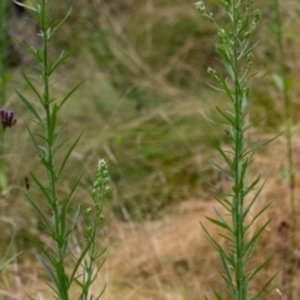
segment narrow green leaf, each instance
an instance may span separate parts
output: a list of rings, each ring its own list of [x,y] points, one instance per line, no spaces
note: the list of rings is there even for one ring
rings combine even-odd
[[[82,135],[82,132],[79,136],[71,146],[68,151],[64,158],[64,159],[58,172],[57,176],[60,177],[61,174],[64,169],[65,165],[67,162],[71,154],[78,143]]]
[[[208,231],[202,223],[201,221],[200,224],[205,233],[206,237],[213,247],[220,253],[222,252],[225,256],[225,253],[223,249],[217,241],[213,239],[209,232]]]
[[[37,258],[45,270],[49,277],[55,285],[58,291],[62,290],[61,289],[60,285],[57,278],[54,273],[45,261],[37,254],[36,253]]]
[[[44,186],[43,185],[37,178],[34,174],[35,173],[30,172],[30,174],[32,178],[37,185],[40,190],[45,197],[48,203],[51,204],[52,202],[51,196],[49,194],[48,188]]]
[[[254,234],[244,247],[242,251],[243,251],[243,257],[248,252],[251,247],[252,249],[255,243],[256,243],[257,239],[267,226],[271,221],[272,220],[269,220],[262,226],[257,230],[256,230]]]
[[[223,174],[231,181],[233,181],[233,177],[224,169],[219,165],[216,163],[212,161],[209,162],[218,170]]]
[[[244,188],[244,190],[243,195],[245,196],[251,191],[255,188],[258,183],[260,179],[260,175],[258,175],[256,179],[247,187]]]
[[[60,56],[57,60],[49,69],[49,77],[52,73],[52,72],[65,62],[68,57],[69,57],[72,52],[73,51],[70,51],[65,54],[63,51]]]
[[[60,104],[59,103],[59,108],[61,108],[64,103],[71,97],[84,82],[86,80],[82,80],[82,81],[78,83],[75,87],[70,90],[62,100]]]
[[[78,178],[72,188],[70,192],[69,193],[68,198],[71,199],[75,191],[81,180],[83,176],[84,172],[83,171],[79,177],[78,175]]]
[[[269,287],[272,282],[277,275],[276,273],[275,275],[271,277],[261,289],[252,299],[255,300],[261,300],[265,299],[265,296],[269,294],[274,288],[274,286]]]
[[[248,281],[250,281],[263,269],[268,265],[272,258],[271,256],[270,258],[269,258],[264,262],[254,269],[256,270],[252,271],[254,272],[250,274],[248,278]]]
[[[219,295],[221,294],[218,294],[212,287],[211,290],[216,298],[218,300],[225,300]]]
[[[281,166],[280,170],[281,176],[283,180],[286,184],[289,184],[291,179],[291,176],[290,171],[288,167],[289,166],[282,165],[284,166]]]
[[[51,231],[51,227],[50,224],[42,212],[30,197],[26,194],[25,193],[25,197],[28,202],[29,202],[36,212],[40,217],[43,221],[44,226],[46,226],[46,228],[50,231]]]
[[[232,233],[233,234],[232,228],[230,226],[221,215],[215,207],[213,208],[216,215],[221,222],[226,226],[227,230],[229,230],[231,234]]]
[[[1,263],[0,268],[0,272],[2,272],[5,268],[7,266],[21,254],[23,252],[18,252],[18,253],[14,255],[7,259],[3,259],[5,260]]]
[[[221,204],[230,214],[232,210],[231,209],[231,202],[227,199],[226,195],[221,195],[223,196],[219,198],[219,197],[214,196],[213,198],[220,204]]]
[[[217,111],[227,120],[229,124],[234,125],[235,121],[233,117],[231,117],[228,113],[226,114],[221,110],[217,107],[216,106]]]
[[[85,247],[80,256],[76,258],[76,263],[73,270],[71,275],[70,278],[70,282],[73,282],[76,275],[77,271],[83,260],[88,251],[89,251],[91,244],[95,242],[96,241],[90,240],[86,246],[85,244]]]
[[[205,218],[214,224],[218,226],[227,230],[231,229],[226,226],[226,225],[219,221],[215,219],[209,217],[205,217]]]
[[[81,210],[80,206],[79,206],[75,214],[72,219],[72,221],[64,237],[64,245],[65,251],[66,251],[69,240],[71,236],[74,232],[75,227],[78,220],[78,218],[80,214]]]
[[[243,215],[242,216],[243,220],[245,219],[253,205],[256,201],[262,190],[266,182],[266,180],[265,180],[262,185],[256,193],[247,207],[244,211]]]
[[[229,99],[233,102],[234,102],[233,94],[229,87],[228,86],[226,81],[222,79],[221,83],[220,83]]]
[[[73,7],[71,7],[68,12],[65,16],[59,23],[52,31],[49,35],[48,37],[48,41],[50,41],[50,40],[56,32],[66,20],[69,16],[71,14],[72,8]]]
[[[21,3],[17,1],[13,0],[16,4],[29,10],[30,11],[34,12],[35,13],[39,14],[40,12],[39,6],[38,6],[35,8],[34,6],[25,4],[23,3]]]
[[[34,135],[30,129],[26,121],[25,120],[25,125],[28,131],[32,141],[37,151],[38,153],[39,151],[39,146],[36,141]]]
[[[282,77],[275,73],[273,73],[272,76],[272,78],[275,84],[279,90],[280,92],[281,90],[281,92],[285,90],[285,86],[284,79]]]
[[[220,146],[219,142],[217,141],[215,141],[211,140],[213,146],[221,155],[226,163],[231,170],[233,166],[233,164],[231,160],[226,154]]]
[[[248,125],[244,127],[243,128],[243,133],[247,131],[249,129],[260,123],[264,120],[266,120],[266,116],[263,117],[252,123],[251,123]]]
[[[106,289],[106,284],[100,293],[95,300],[99,300],[102,296],[104,293]],[[91,298],[91,300],[92,300],[92,299]]]
[[[41,56],[39,55],[41,55],[40,51],[33,47],[28,45],[15,37],[12,38],[17,42],[17,43],[21,45],[23,49],[35,57],[40,61],[41,61]]]
[[[232,292],[233,290],[234,292],[234,285],[232,277],[230,273],[230,271],[227,265],[226,258],[223,254],[220,253],[221,262],[222,262],[223,269],[225,272],[225,273],[223,277],[223,278],[225,281],[229,286]]]
[[[217,87],[208,83],[205,83],[214,90],[218,91],[219,92],[225,93],[223,89]]]
[[[35,87],[34,86],[30,80],[24,72],[22,72],[22,75],[26,82],[37,97],[39,101],[42,105],[44,105],[42,97]]]
[[[283,134],[281,133],[277,135],[274,138],[270,139],[265,142],[257,141],[256,145],[253,146],[249,148],[243,153],[243,157],[244,157],[250,153],[254,152],[261,148],[270,143],[276,139],[281,135]]]
[[[199,173],[202,178],[211,188],[215,190],[215,192],[219,194],[220,192],[220,190],[211,182],[210,181],[206,176],[201,170],[198,170]]]
[[[52,253],[47,247],[45,247],[44,243],[43,243],[37,239],[38,238],[33,237],[33,240],[35,244],[40,251],[48,260],[52,266],[55,266],[57,263],[56,259]]]
[[[268,207],[271,207],[269,206],[273,203],[272,202],[268,204],[263,207],[254,217],[248,225],[249,226],[251,226],[260,215],[264,212],[265,212]]]
[[[49,131],[48,136],[48,142],[51,146],[53,143],[54,135],[56,127],[56,124],[57,114],[59,110],[59,107],[55,104],[53,107],[52,112],[51,110],[50,121],[48,127]]]
[[[15,90],[18,96],[28,109],[34,116],[38,121],[40,123],[42,123],[42,120],[36,111],[27,99],[21,94],[16,90]]]

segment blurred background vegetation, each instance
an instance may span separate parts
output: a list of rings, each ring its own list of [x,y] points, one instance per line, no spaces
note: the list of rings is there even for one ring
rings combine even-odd
[[[106,206],[112,216],[122,221],[143,222],[149,220],[159,220],[166,213],[186,200],[197,199],[202,202],[211,200],[211,189],[204,183],[199,174],[200,168],[216,186],[224,184],[222,175],[210,166],[209,159],[218,160],[218,154],[212,151],[208,137],[214,137],[222,143],[227,143],[223,131],[207,119],[219,120],[214,107],[224,107],[223,95],[211,89],[207,83],[215,83],[206,73],[208,66],[221,71],[219,62],[214,50],[215,31],[212,25],[195,10],[191,1],[179,0],[64,0],[50,0],[48,4],[54,19],[62,18],[72,5],[72,14],[61,29],[52,44],[51,55],[56,56],[63,50],[73,50],[71,57],[56,76],[58,81],[53,83],[52,97],[58,98],[81,80],[87,79],[79,91],[72,97],[61,121],[67,120],[65,134],[71,143],[82,131],[83,136],[73,155],[65,179],[60,188],[63,194],[84,167],[85,175],[74,201],[89,205],[91,188],[99,158],[105,158],[108,162],[111,179],[112,192]],[[6,133],[6,147],[4,155],[8,162],[7,175],[8,184],[1,201],[3,236],[10,236],[12,227],[16,225],[20,228],[17,232],[17,244],[23,247],[30,243],[22,228],[38,231],[38,221],[32,215],[31,209],[23,199],[22,192],[25,188],[24,179],[32,169],[38,175],[43,175],[26,129],[25,122],[34,130],[35,124],[30,121],[30,115],[15,96],[15,88],[29,94],[27,98],[34,99],[20,74],[20,70],[33,75],[37,74],[36,62],[20,50],[17,54],[18,63],[12,63],[7,75],[7,101],[6,108],[15,110],[18,121],[17,125]],[[260,42],[254,50],[254,70],[258,71],[254,78],[255,84],[250,95],[252,104],[249,110],[250,123],[264,118],[252,131],[251,141],[258,137],[269,139],[283,130],[283,104],[271,76],[278,71],[276,43],[273,26],[275,16],[272,0],[255,1],[254,5],[262,10],[262,20],[254,38]],[[282,16],[284,20],[285,48],[292,87],[294,132],[298,131],[299,109],[299,74],[300,56],[298,52],[300,40],[298,32],[299,18],[299,5],[296,0],[282,1]],[[16,27],[21,18],[11,13],[10,32],[26,43],[38,43],[34,27],[22,26],[26,33]],[[257,163],[266,168],[261,172],[267,176],[269,172],[265,159],[270,148],[260,150],[262,159]],[[222,23],[222,15],[214,1],[207,1],[209,7]],[[33,17],[27,11],[26,22]],[[29,193],[36,193],[32,187]],[[37,196],[37,201],[44,202]]]
[[[214,106],[222,106],[222,95],[212,90],[206,83],[213,83],[206,71],[208,66],[219,69],[220,65],[214,50],[215,31],[210,23],[199,15],[189,1],[150,0],[140,1],[131,0],[121,1],[90,0],[64,1],[49,1],[53,17],[62,17],[69,7],[73,5],[73,12],[57,36],[52,47],[53,55],[58,55],[60,51],[74,49],[71,57],[61,71],[64,77],[53,85],[54,97],[58,97],[64,91],[81,80],[86,79],[84,85],[73,98],[68,111],[67,134],[72,138],[84,130],[84,135],[73,162],[66,180],[72,180],[74,168],[85,166],[87,180],[84,190],[92,180],[98,157],[105,157],[108,161],[114,187],[110,206],[117,217],[126,220],[141,220],[158,217],[170,204],[192,198],[203,197],[207,188],[199,174],[199,167],[215,182],[220,182],[220,176],[207,163],[208,157],[212,158],[208,137],[213,136],[223,142],[223,132],[210,123],[205,114],[217,120]],[[274,16],[272,0],[256,3],[262,11],[262,20],[255,37],[260,42],[255,51],[255,63],[254,70],[258,70],[250,97],[253,102],[250,113],[252,122],[264,117],[258,128],[264,132],[279,132],[282,121],[282,102],[276,98],[276,89],[272,81],[272,74],[277,71],[277,55],[273,25]],[[9,107],[15,109],[19,119],[19,125],[6,137],[13,142],[27,135],[22,118],[28,120],[26,109],[16,100],[13,89],[27,90],[19,69],[34,75],[36,71],[35,63],[26,53],[20,53],[18,67],[9,69]],[[283,9],[283,16],[286,21],[286,43],[293,45],[285,49],[289,58],[289,69],[292,81],[297,82],[297,45],[299,38],[292,24],[298,15],[291,0]],[[11,164],[16,164],[19,159],[25,174],[38,162],[33,157],[31,146],[24,140],[22,153],[14,151],[16,145],[9,145],[9,155],[17,156],[18,160],[11,159]],[[24,42],[39,43],[31,26],[23,26],[25,33],[18,26],[20,17],[12,16],[11,32]],[[223,17],[212,0],[210,6],[217,17]],[[13,184],[23,180],[19,173],[8,180]],[[12,170],[19,170],[19,165],[12,165]],[[297,88],[293,90],[296,99],[299,92]],[[31,16],[26,13],[26,23]],[[299,117],[296,108],[294,118]]]

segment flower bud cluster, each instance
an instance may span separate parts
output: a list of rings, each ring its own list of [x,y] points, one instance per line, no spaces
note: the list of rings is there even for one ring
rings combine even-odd
[[[194,3],[195,8],[202,13],[202,15],[206,17],[212,22],[214,22],[213,13],[208,10],[203,2],[204,1],[198,1]]]
[[[101,159],[98,164],[98,167],[96,180],[93,185],[94,188],[91,193],[93,199],[95,204],[96,210],[96,214],[100,217],[101,217],[102,203],[103,198],[105,197],[109,190],[109,188],[107,185],[109,181],[108,168],[106,163],[105,160]]]
[[[105,192],[107,190],[106,186],[109,181],[108,168],[106,163],[104,159],[101,159],[98,164],[97,175],[96,180],[93,185],[94,188],[92,192],[93,199],[95,195],[96,196],[99,191],[104,189]]]
[[[217,74],[216,70],[212,69],[213,68],[208,67],[207,71],[210,76],[218,82],[220,81],[220,79]]]
[[[261,18],[261,11],[258,9],[256,9],[253,13],[254,19],[252,21],[250,25],[250,29],[246,32],[245,32],[243,36],[246,40],[247,39],[253,34],[257,27],[257,24]]]

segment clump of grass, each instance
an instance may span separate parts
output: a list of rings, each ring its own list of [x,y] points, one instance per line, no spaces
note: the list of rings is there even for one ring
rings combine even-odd
[[[217,81],[218,86],[213,88],[225,94],[229,101],[229,110],[223,110],[217,107],[218,111],[223,118],[222,125],[226,125],[225,131],[230,143],[230,150],[223,148],[218,141],[213,141],[214,146],[221,156],[224,162],[224,166],[212,161],[213,166],[222,173],[231,183],[230,191],[224,191],[212,185],[218,194],[216,199],[227,211],[228,217],[223,215],[214,207],[216,218],[206,218],[225,232],[221,235],[229,244],[228,250],[214,239],[205,226],[201,223],[203,229],[208,239],[219,253],[223,268],[221,276],[226,283],[228,288],[226,294],[232,299],[240,300],[253,299],[263,299],[270,290],[271,277],[259,291],[251,292],[251,282],[268,263],[269,259],[257,266],[248,266],[252,256],[252,251],[259,237],[269,223],[268,221],[251,233],[254,222],[267,210],[268,205],[253,215],[252,210],[262,188],[258,187],[260,176],[252,179],[250,175],[250,167],[256,151],[266,143],[259,142],[252,144],[247,144],[246,133],[254,125],[247,121],[247,109],[249,105],[248,101],[251,79],[254,75],[251,70],[254,57],[252,51],[256,44],[251,39],[260,18],[260,11],[251,9],[252,0],[240,1],[236,0],[226,1],[217,1],[227,20],[220,24],[216,21],[212,12],[200,1],[196,2],[195,6],[202,14],[214,24],[218,31],[216,45],[216,50],[220,55],[222,63],[227,74],[221,75],[214,69],[208,67],[208,73]],[[219,292],[212,288],[214,296],[218,299],[226,299]],[[254,196],[249,195],[256,190]]]
[[[30,174],[33,182],[50,211],[50,215],[41,208],[28,192],[24,195],[40,220],[41,225],[49,237],[48,244],[35,237],[36,252],[37,258],[53,283],[52,288],[57,299],[66,300],[71,298],[71,292],[74,285],[78,287],[77,299],[99,299],[105,289],[95,296],[91,295],[90,287],[97,277],[103,262],[98,262],[105,252],[105,248],[101,247],[97,244],[97,236],[105,223],[102,214],[102,206],[103,200],[107,193],[108,174],[106,162],[102,160],[98,163],[97,179],[93,186],[93,190],[91,194],[94,206],[83,211],[80,204],[74,213],[69,206],[74,194],[82,178],[82,174],[79,175],[65,196],[59,192],[59,187],[62,183],[68,160],[79,140],[81,135],[73,142],[69,148],[64,149],[63,131],[65,124],[59,125],[58,120],[61,110],[68,100],[79,87],[80,83],[70,90],[60,101],[52,98],[51,91],[53,74],[66,60],[71,54],[62,52],[56,61],[51,61],[49,57],[49,45],[56,33],[70,14],[71,10],[61,21],[54,22],[49,20],[46,0],[42,0],[40,4],[30,5],[15,2],[30,12],[36,15],[42,41],[41,50],[29,45],[23,45],[37,60],[41,70],[39,86],[25,74],[22,75],[35,97],[40,109],[35,109],[36,105],[24,95],[17,91],[18,96],[31,113],[34,121],[38,126],[38,130],[34,132],[27,126],[30,136],[46,175],[45,179],[41,178],[32,172]],[[76,236],[76,230],[77,222],[85,216],[86,221],[83,227],[83,237]],[[58,151],[62,156],[61,160],[56,159]]]

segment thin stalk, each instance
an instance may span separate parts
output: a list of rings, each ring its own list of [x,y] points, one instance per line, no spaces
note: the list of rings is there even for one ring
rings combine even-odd
[[[54,228],[52,228],[56,243],[56,249],[58,257],[57,266],[58,270],[57,271],[60,288],[59,292],[61,300],[69,300],[68,292],[68,288],[66,285],[64,259],[65,258],[64,251],[64,244],[61,238],[65,235],[62,231],[63,225],[60,216],[60,205],[58,201],[56,183],[56,177],[53,162],[54,151],[53,146],[53,134],[50,127],[53,126],[51,118],[50,97],[49,86],[49,82],[48,53],[48,44],[49,40],[47,19],[46,14],[46,0],[42,0],[41,13],[41,25],[43,45],[42,47],[43,57],[43,95],[44,107],[46,114],[46,122],[47,154],[47,171],[49,188],[51,192],[51,204],[54,221]]]
[[[241,124],[242,122],[241,117],[242,113],[241,96],[238,69],[238,45],[239,47],[238,39],[237,26],[236,5],[234,0],[232,3],[233,29],[234,41],[233,50],[234,88],[234,100],[235,126],[235,140],[234,163],[234,171],[233,175],[234,179],[234,190],[235,192],[233,200],[233,213],[232,218],[234,229],[236,233],[235,238],[236,264],[235,277],[236,275],[237,300],[242,300],[246,291],[245,291],[243,253],[242,254],[244,236],[243,221],[242,217],[243,215],[243,182],[242,167],[243,139],[243,132]]]
[[[291,111],[290,106],[291,102],[288,90],[286,65],[284,49],[283,44],[283,32],[281,18],[279,0],[274,0],[275,11],[276,15],[276,22],[277,28],[276,34],[279,53],[279,62],[280,74],[283,84],[282,94],[284,101],[284,110],[285,132],[286,143],[287,159],[287,168],[290,206],[291,208],[291,226],[292,230],[291,235],[291,249],[290,253],[291,259],[293,262],[295,258],[296,244],[296,239],[295,235],[297,228],[297,220],[295,198],[295,193],[294,186],[295,188],[294,177],[293,164],[292,141],[292,133],[291,126],[292,128]],[[294,286],[295,276],[295,264],[291,263],[289,296],[293,299]]]

